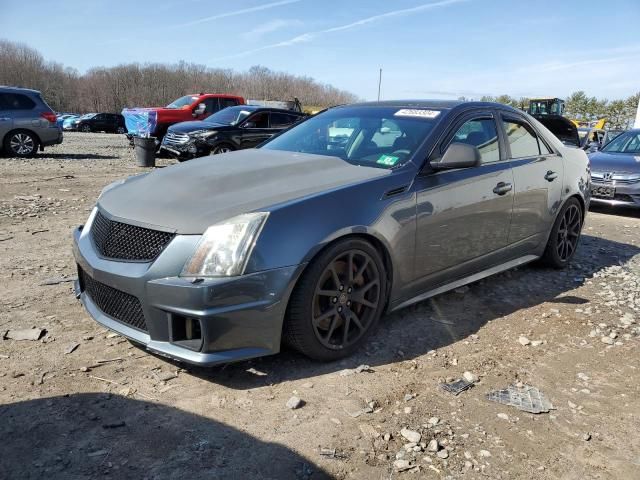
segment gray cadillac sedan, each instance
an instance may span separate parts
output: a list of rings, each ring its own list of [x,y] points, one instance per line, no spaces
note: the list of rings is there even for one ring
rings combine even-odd
[[[636,207],[640,206],[640,129],[635,129],[620,134],[607,144],[598,152],[589,155],[591,164],[593,184],[592,189],[592,196],[594,203],[605,204],[613,206],[627,206]]]
[[[199,159],[117,182],[104,188],[86,224],[74,232],[74,252],[79,274],[77,293],[93,319],[160,355],[203,366],[277,353],[284,342],[315,359],[331,360],[346,356],[362,345],[383,314],[498,272],[539,259],[554,267],[564,267],[575,254],[590,196],[590,171],[585,152],[565,146],[537,121],[522,112],[499,104],[438,101],[395,101],[335,107],[310,118],[258,148]]]

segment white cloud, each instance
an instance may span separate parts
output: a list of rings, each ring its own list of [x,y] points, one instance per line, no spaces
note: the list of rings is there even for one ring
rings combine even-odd
[[[175,29],[192,26],[224,18],[232,17],[269,9],[277,7],[301,2],[303,0],[282,0],[274,2],[267,3],[253,7],[246,8],[214,15],[193,20],[188,22],[175,25],[170,28]]]
[[[276,19],[262,24],[240,35],[245,39],[254,41],[266,35],[285,28],[293,28],[302,25],[302,22],[298,20],[292,20]]]
[[[309,42],[320,36],[325,34],[339,32],[348,30],[379,21],[390,18],[404,16],[429,10],[449,6],[455,4],[466,2],[471,0],[441,0],[434,2],[428,3],[409,8],[396,10],[358,20],[344,25],[328,28],[323,30],[313,31],[298,35],[290,39],[283,41],[258,47],[215,59],[216,60],[222,60],[247,56],[267,50],[292,46],[302,43]]]

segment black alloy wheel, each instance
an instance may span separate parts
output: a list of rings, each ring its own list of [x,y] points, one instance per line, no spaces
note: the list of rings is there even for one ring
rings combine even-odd
[[[575,198],[570,198],[566,203],[556,219],[547,244],[545,252],[542,258],[543,263],[554,268],[562,268],[566,267],[573,257],[578,247],[582,226],[583,217],[581,205]]]
[[[285,323],[284,336],[286,342],[309,357],[320,360],[335,360],[351,354],[356,350],[377,323],[385,308],[387,289],[387,279],[383,261],[379,252],[369,243],[360,239],[344,239],[330,247],[311,263],[293,292],[289,306]]]
[[[380,299],[380,274],[370,256],[365,252],[358,250],[349,250],[335,258],[325,269],[320,278],[315,289],[312,308],[313,314],[312,322],[316,336],[322,345],[330,349],[343,349],[355,344],[367,330],[377,310]]]
[[[579,207],[572,204],[566,210],[562,216],[557,234],[557,243],[556,247],[559,258],[564,261],[568,261],[573,255],[577,247],[581,229],[581,213]]]
[[[91,132],[91,128],[88,124],[84,124],[80,127],[80,131],[84,133],[89,133]]]

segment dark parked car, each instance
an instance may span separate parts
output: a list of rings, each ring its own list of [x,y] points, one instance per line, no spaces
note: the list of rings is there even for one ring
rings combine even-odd
[[[350,354],[364,342],[382,315],[490,275],[540,258],[553,267],[566,267],[576,251],[590,194],[589,162],[584,151],[566,147],[535,119],[520,111],[499,104],[434,101],[412,102],[397,101],[335,107],[301,122],[258,148],[222,154],[215,161],[201,158],[114,183],[104,189],[85,226],[74,231],[74,253],[79,273],[77,291],[88,312],[101,324],[162,355],[203,366],[277,353],[283,340],[313,359],[333,360]]]
[[[635,129],[620,134],[608,143],[598,152],[589,155],[592,172],[592,198],[594,203],[605,204],[613,206],[630,206],[635,207],[640,206],[640,129]]]
[[[90,132],[103,132],[123,134],[127,132],[123,116],[121,114],[105,113],[92,113],[83,115],[75,120],[72,124],[75,130],[87,133]]]
[[[63,139],[62,129],[57,124],[57,119],[56,115],[43,99],[40,92],[28,89],[0,86],[0,149],[10,155],[18,157],[29,157],[48,146],[62,143]]]
[[[304,113],[287,110],[243,105],[241,106],[229,107],[214,114],[203,121],[181,122],[170,127],[162,142],[161,149],[180,160],[184,160],[211,154],[226,153],[232,151],[255,147],[266,140],[284,130],[305,117]]]

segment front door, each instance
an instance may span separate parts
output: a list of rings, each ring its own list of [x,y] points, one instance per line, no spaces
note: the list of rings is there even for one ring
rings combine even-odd
[[[240,142],[242,149],[255,147],[273,135],[274,132],[269,129],[269,114],[266,110],[250,115],[243,124]]]
[[[524,118],[516,115],[502,113],[501,118],[501,126],[504,130],[506,149],[513,168],[514,182],[514,213],[508,242],[523,251],[530,251],[546,240],[561,204],[564,167],[562,158],[553,150]]]
[[[424,291],[484,269],[491,264],[491,253],[499,252],[507,246],[513,203],[513,176],[511,166],[503,151],[494,114],[489,111],[480,111],[460,118],[436,151],[441,155],[451,143],[466,143],[477,147],[481,154],[481,165],[469,168],[428,172],[417,179],[417,226],[415,265],[416,291]]]

